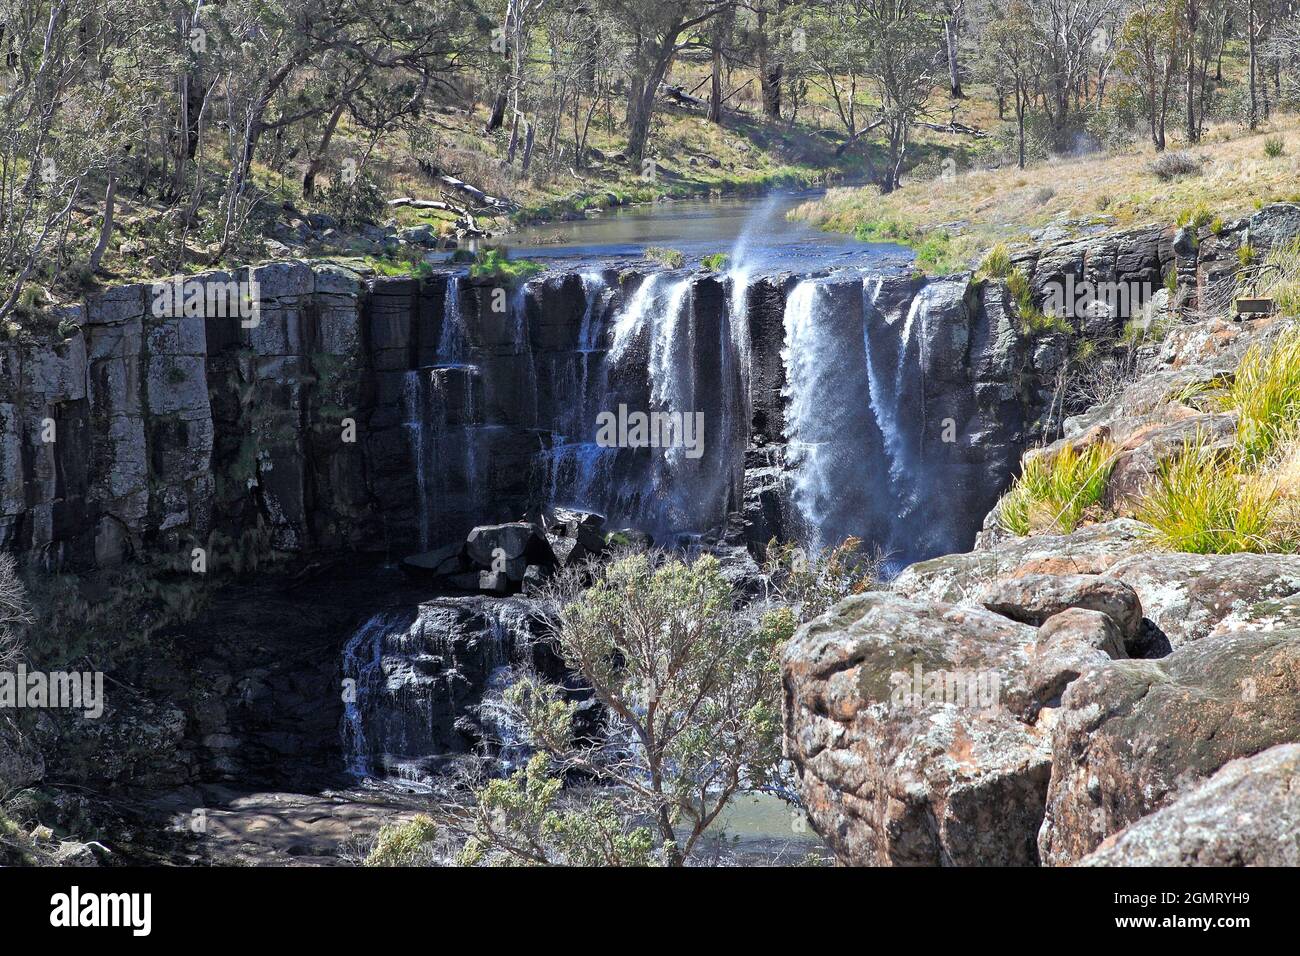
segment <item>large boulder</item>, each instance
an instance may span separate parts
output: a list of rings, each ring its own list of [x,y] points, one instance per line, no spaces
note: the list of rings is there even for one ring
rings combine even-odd
[[[1019,622],[1039,626],[1068,608],[1090,609],[1108,615],[1126,641],[1135,640],[1141,629],[1143,612],[1141,603],[1135,591],[1123,582],[1096,575],[1058,574],[1028,574],[1021,577],[998,580],[987,587],[980,598],[980,603],[988,609]]]
[[[551,546],[541,529],[529,522],[522,521],[475,527],[468,535],[465,545],[465,554],[474,565],[484,571],[504,571],[512,581],[520,582],[528,565],[555,567],[557,560]]]
[[[1170,804],[1105,840],[1098,849],[1078,862],[1081,866],[1300,866],[1300,743],[1276,746],[1254,756],[1230,761],[1208,780]]]
[[[1123,559],[1149,549],[1151,527],[1131,519],[1119,519],[1082,528],[1069,535],[1040,535],[1006,538],[968,553],[952,554],[911,565],[891,582],[891,589],[902,595],[948,602],[954,602],[974,597],[992,581],[1032,574],[1100,574]]]
[[[1152,553],[1134,556],[1114,564],[1104,572],[1105,577],[1124,582],[1138,594],[1145,614],[1161,630],[1174,648],[1201,639],[1217,630],[1222,633],[1244,629],[1264,629],[1258,625],[1277,609],[1277,602],[1300,594],[1300,555],[1260,554],[1211,555]]]
[[[1231,760],[1300,739],[1300,630],[1270,633],[1240,633],[1207,638],[1177,649],[1164,659],[1119,661],[1086,671],[1066,689],[1053,735],[1051,785],[1039,845],[1043,862],[1054,865],[1073,863],[1096,848],[1106,837],[1166,805]]]
[[[1043,703],[1034,698],[1026,677],[1036,630],[980,608],[954,606],[878,592],[850,598],[801,628],[784,650],[785,745],[799,772],[804,802],[815,829],[827,840],[841,863],[915,865],[1031,864],[1037,861],[1035,835],[1041,820],[1050,770],[1047,731],[1028,722]]]

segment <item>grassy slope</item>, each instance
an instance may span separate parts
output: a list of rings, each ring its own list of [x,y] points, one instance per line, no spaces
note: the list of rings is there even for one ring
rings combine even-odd
[[[1015,167],[961,172],[950,178],[912,179],[892,195],[882,196],[873,188],[834,189],[823,199],[805,204],[793,213],[825,228],[868,236],[885,235],[918,243],[941,233],[951,237],[943,265],[958,268],[974,261],[997,242],[1027,242],[1032,231],[1055,224],[1070,230],[1087,224],[1126,225],[1174,223],[1201,209],[1212,219],[1230,220],[1269,202],[1300,199],[1300,120],[1281,116],[1253,134],[1226,126],[1213,127],[1203,142],[1187,151],[1203,160],[1202,173],[1162,182],[1148,167],[1156,155],[1150,146],[1139,146],[1126,152],[1049,160],[1022,170]],[[1265,140],[1278,136],[1285,142],[1285,153],[1272,159],[1265,154]]]

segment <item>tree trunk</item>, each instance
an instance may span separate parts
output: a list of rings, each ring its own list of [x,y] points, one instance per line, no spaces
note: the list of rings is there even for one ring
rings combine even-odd
[[[508,98],[506,92],[501,92],[496,95],[488,121],[484,128],[486,132],[490,133],[499,129],[503,124]]]
[[[324,130],[317,150],[313,156],[303,177],[302,186],[302,197],[309,199],[315,195],[315,184],[320,171],[323,167],[327,153],[338,124],[347,106],[346,99],[340,99],[329,119]]]
[[[1248,3],[1248,15],[1247,28],[1249,72],[1249,127],[1252,131],[1256,129],[1258,124],[1257,83],[1257,56],[1254,0]]]
[[[116,165],[109,167],[102,224],[99,238],[96,246],[92,252],[89,261],[89,267],[92,273],[99,271],[102,258],[107,248],[114,226],[115,204],[115,196],[118,180],[117,169]]]
[[[716,32],[712,53],[712,71],[708,118],[711,123],[722,124],[722,62],[721,37]]]
[[[1018,152],[1018,164],[1020,169],[1024,171],[1026,162],[1025,152],[1024,120],[1027,104],[1027,96],[1023,96],[1018,89],[1016,97],[1017,136]]]
[[[1196,111],[1196,39],[1198,32],[1198,0],[1188,0],[1187,8],[1188,28],[1185,79],[1186,121],[1186,134],[1189,143],[1196,143],[1199,139],[1199,128]]]
[[[781,87],[783,72],[783,66],[780,61],[773,59],[767,31],[767,12],[761,5],[757,14],[757,62],[764,115],[770,120],[779,120],[781,113]]]
[[[950,95],[955,98],[964,98],[964,93],[961,86],[958,52],[958,24],[956,16],[948,16],[944,21],[946,48],[950,85]]]

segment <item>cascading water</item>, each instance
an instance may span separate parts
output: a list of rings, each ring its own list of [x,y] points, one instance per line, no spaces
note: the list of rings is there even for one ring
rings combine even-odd
[[[414,473],[418,540],[422,551],[443,543],[449,535],[469,530],[447,523],[453,514],[474,514],[481,500],[480,443],[481,426],[476,398],[477,367],[468,365],[426,367],[406,372],[403,378],[403,427],[407,434]]]
[[[343,651],[343,677],[349,683],[341,734],[348,773],[357,778],[388,778],[420,787],[429,783],[446,761],[473,751],[494,761],[501,771],[509,771],[528,755],[520,731],[502,703],[502,692],[519,676],[532,670],[534,661],[530,611],[519,599],[443,598],[413,607],[377,612],[354,633]]]
[[[438,365],[456,365],[464,362],[467,336],[461,303],[461,275],[451,275],[447,280],[441,328],[436,354]]]

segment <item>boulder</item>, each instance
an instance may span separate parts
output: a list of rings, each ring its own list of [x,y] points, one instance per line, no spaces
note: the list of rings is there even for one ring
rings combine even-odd
[[[1026,679],[1035,630],[980,608],[959,607],[876,592],[850,598],[801,628],[782,653],[786,752],[796,765],[809,818],[842,863],[861,865],[1024,865],[1037,861],[1035,835],[1040,824],[1050,770],[1047,733],[1023,720],[1039,710]]]
[[[1008,538],[968,553],[949,555],[913,564],[900,573],[891,584],[891,589],[902,595],[952,602],[972,597],[994,580],[1034,574],[1099,574],[1125,558],[1149,549],[1150,526],[1131,519],[1123,518],[1082,528],[1069,535],[1041,535]]]
[[[1023,623],[1039,626],[1069,608],[1082,608],[1101,612],[1109,617],[1126,641],[1135,640],[1139,635],[1143,614],[1142,605],[1135,591],[1123,582],[1097,575],[1063,574],[1027,574],[1019,577],[998,580],[987,587],[979,599],[983,606],[994,612]]]
[[[1123,635],[1112,617],[1098,610],[1071,607],[1051,617],[1040,627],[1031,654],[1029,677],[1031,695],[1049,705],[1057,703],[1065,688],[1089,668],[1127,657]]]
[[[1226,633],[1247,628],[1257,629],[1257,623],[1277,609],[1277,602],[1300,594],[1300,555],[1262,554],[1209,555],[1153,553],[1133,556],[1115,564],[1104,572],[1106,577],[1124,582],[1138,594],[1146,616],[1164,633],[1174,648],[1203,638],[1213,632]]]
[[[1161,660],[1123,660],[1085,671],[1066,689],[1053,733],[1051,784],[1039,844],[1042,861],[1052,865],[1071,864],[1097,848],[1105,838],[1166,805],[1231,760],[1300,739],[1300,630],[1270,633],[1239,633],[1204,639],[1179,648]]]
[[[526,563],[519,568],[520,576],[527,563],[551,566],[556,565],[556,558],[546,538],[535,525],[527,522],[511,522],[506,524],[477,526],[469,533],[465,545],[467,557],[475,565],[483,569],[493,570],[495,561],[521,559]]]
[[[1300,867],[1300,743],[1276,746],[1251,757],[1229,761],[1208,780],[1168,805],[1105,840],[1098,849],[1079,861],[1080,866],[1275,866]]]
[[[401,569],[407,576],[418,580],[452,575],[464,570],[463,554],[464,546],[462,542],[454,542],[441,548],[404,558],[401,563]]]

